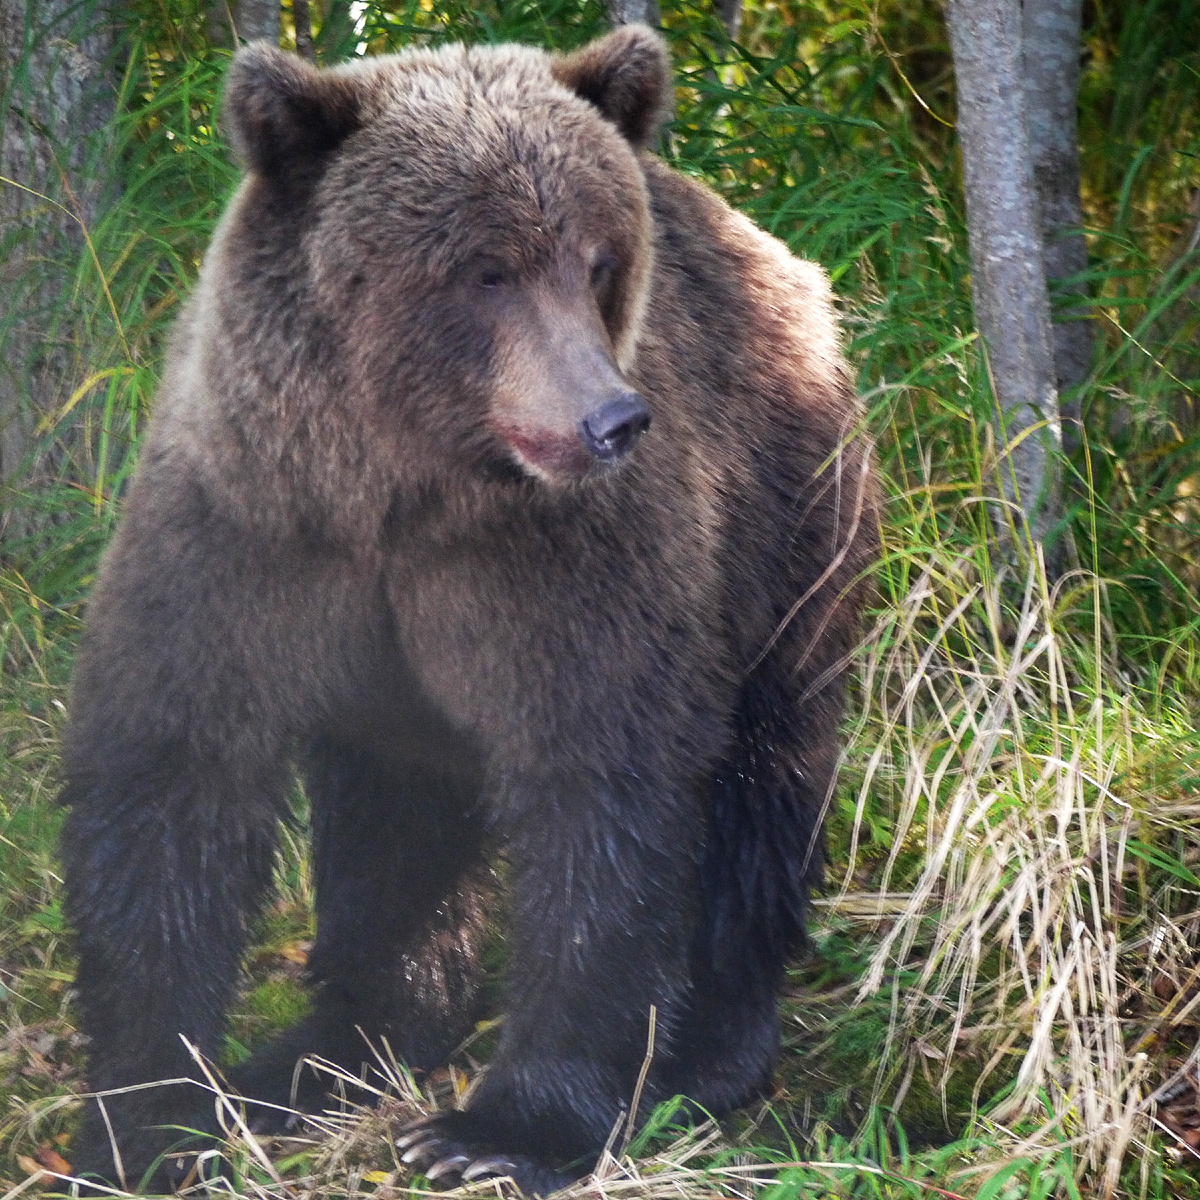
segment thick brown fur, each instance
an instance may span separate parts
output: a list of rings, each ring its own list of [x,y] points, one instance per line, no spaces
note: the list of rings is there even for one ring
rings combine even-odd
[[[875,492],[825,275],[644,151],[670,95],[665,48],[651,31],[628,27],[566,59],[519,47],[418,51],[321,73],[262,45],[240,53],[227,81],[226,124],[249,172],[220,226],[175,341],[136,479],[92,602],[67,739],[64,856],[93,1089],[196,1074],[178,1035],[216,1056],[249,927],[265,900],[290,770],[299,765],[312,798],[318,909],[313,1015],[234,1076],[244,1096],[288,1104],[296,1059],[313,1052],[356,1070],[367,1051],[356,1027],[420,1070],[442,1062],[474,1018],[487,855],[503,847],[513,894],[507,1015],[495,1059],[466,1112],[447,1114],[405,1141],[413,1161],[512,1170],[524,1189],[545,1191],[588,1168],[634,1091],[652,1004],[658,1012],[656,1051],[641,1109],[678,1092],[715,1115],[747,1101],[770,1077],[777,1050],[776,996],[786,961],[802,943],[805,899],[821,872],[820,822],[835,768],[843,670],[854,643],[875,534]],[[211,1127],[211,1100],[183,1084],[110,1097],[105,1103],[130,1185],[182,1136],[164,1125]],[[76,1140],[76,1167],[115,1178],[108,1128],[93,1106]],[[616,404],[651,414],[608,458],[587,423]],[[320,1085],[302,1074],[299,1103],[320,1107]],[[149,1182],[171,1182],[171,1157]]]

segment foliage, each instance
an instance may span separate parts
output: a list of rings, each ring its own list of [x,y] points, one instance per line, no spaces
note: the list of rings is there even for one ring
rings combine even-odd
[[[1200,145],[1200,0],[1100,0],[1087,10],[1081,129],[1097,357],[1083,392],[1084,438],[1071,463],[1080,570],[1052,587],[1038,572],[1015,580],[999,569],[990,514],[999,464],[988,434],[991,392],[974,342],[948,49],[934,0],[761,0],[747,4],[740,45],[730,45],[708,5],[680,0],[662,6],[678,69],[677,110],[661,151],[833,274],[889,492],[877,601],[862,649],[841,789],[830,809],[831,893],[817,903],[817,953],[798,969],[786,1011],[789,1052],[774,1105],[724,1130],[680,1131],[665,1113],[636,1144],[637,1166],[611,1164],[604,1191],[651,1193],[886,1196],[1200,1195],[1154,1130],[1142,1098],[1182,1067],[1197,1037],[1200,715],[1200,263],[1190,211]],[[211,229],[238,176],[218,135],[218,93],[227,53],[211,45],[200,0],[141,0],[125,5],[116,118],[97,143],[118,187],[73,269],[57,321],[74,338],[78,377],[68,380],[43,435],[61,446],[58,479],[5,501],[37,508],[49,523],[0,559],[0,741],[0,966],[13,1147],[60,1145],[62,1110],[45,1113],[35,1098],[69,1087],[79,1056],[71,1032],[52,853],[54,749],[69,655],[86,593],[136,455],[171,323],[192,283]],[[318,8],[317,53],[326,61],[414,44],[517,39],[569,49],[605,28],[599,0],[373,0]],[[230,1047],[232,1057],[298,1011],[294,979],[309,929],[308,881],[298,845],[281,865],[282,904],[267,917]],[[326,1140],[293,1148],[289,1170],[331,1192],[368,1183],[386,1200],[403,1179],[381,1136],[392,1106],[375,1115],[329,1122]],[[244,1187],[278,1188],[255,1154],[243,1150]],[[404,1073],[381,1061],[395,1097],[428,1103]],[[438,1096],[461,1091],[461,1074],[426,1082]]]

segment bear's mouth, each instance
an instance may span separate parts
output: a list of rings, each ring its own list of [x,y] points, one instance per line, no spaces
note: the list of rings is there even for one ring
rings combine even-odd
[[[568,434],[548,429],[533,430],[513,424],[504,424],[497,430],[518,463],[535,476],[552,481],[574,479],[615,466],[626,458],[651,424],[650,408],[636,392],[628,391],[604,403],[579,421],[575,430]]]
[[[564,436],[546,431],[530,431],[509,426],[499,431],[517,463],[533,476],[551,482],[563,482],[584,477],[602,463],[588,451],[579,435]]]

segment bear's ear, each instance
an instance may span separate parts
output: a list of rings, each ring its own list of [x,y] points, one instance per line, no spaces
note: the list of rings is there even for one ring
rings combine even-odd
[[[361,120],[361,91],[356,81],[346,74],[320,71],[296,56],[282,52],[264,41],[250,44],[237,53],[226,75],[223,106],[223,123],[239,159],[247,168],[271,177],[312,165],[358,128]]]
[[[552,61],[552,73],[559,82],[596,106],[635,146],[645,147],[653,140],[673,101],[673,86],[668,52],[664,40],[646,25],[633,24],[622,27],[573,53]]]

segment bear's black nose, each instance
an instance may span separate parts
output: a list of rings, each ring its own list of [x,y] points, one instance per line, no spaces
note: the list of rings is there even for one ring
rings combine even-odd
[[[603,461],[616,460],[628,452],[637,440],[651,425],[651,412],[638,393],[628,392],[602,406],[583,419],[579,425],[581,437],[590,454]]]

